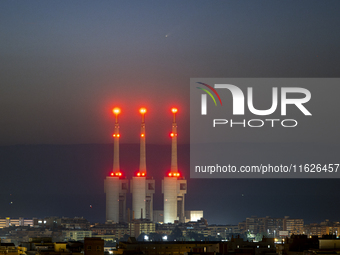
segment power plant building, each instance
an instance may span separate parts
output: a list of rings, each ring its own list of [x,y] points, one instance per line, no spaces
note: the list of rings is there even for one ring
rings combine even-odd
[[[169,172],[162,182],[162,192],[164,195],[164,223],[173,223],[176,221],[183,223],[185,222],[185,195],[187,192],[187,181],[182,177],[178,171],[177,156],[177,128],[176,117],[177,109],[172,107],[173,119],[172,128],[172,132],[170,135],[172,139],[171,169],[171,172]]]
[[[172,144],[171,153],[171,171],[167,173],[162,182],[162,192],[164,195],[164,208],[163,215],[164,223],[186,222],[185,207],[185,195],[187,192],[187,182],[178,170],[177,157],[177,127],[176,118],[177,108],[172,108],[173,117],[171,137]],[[126,209],[126,198],[129,187],[129,182],[120,170],[119,159],[119,140],[120,138],[118,116],[120,113],[120,108],[116,108],[112,110],[115,115],[115,125],[113,137],[114,141],[113,170],[109,177],[108,175],[104,182],[104,191],[106,194],[106,221],[115,223],[124,222],[130,222],[130,212],[127,216]],[[146,144],[145,117],[146,109],[141,107],[140,112],[142,117],[140,137],[140,159],[139,170],[134,175],[130,181],[130,191],[132,194],[132,214],[134,219],[157,221],[159,217],[154,218],[153,201],[153,196],[155,192],[155,180],[151,177],[147,175],[146,162]]]
[[[110,176],[106,177],[104,184],[104,191],[106,194],[106,221],[117,223],[126,221],[126,195],[128,191],[128,180],[124,177],[120,171],[119,158],[119,141],[120,135],[119,131],[118,114],[120,113],[120,109],[116,108],[113,111],[116,116],[115,127],[113,136],[114,140],[114,150],[113,167],[113,171]]]
[[[147,176],[146,165],[146,160],[145,135],[146,137],[145,128],[145,117],[146,109],[141,107],[140,111],[142,118],[140,138],[140,165],[139,170],[136,175],[132,177],[130,184],[130,188],[132,195],[132,209],[134,214],[134,218],[139,219],[148,219],[153,221],[153,195],[155,192],[155,180],[151,177]]]

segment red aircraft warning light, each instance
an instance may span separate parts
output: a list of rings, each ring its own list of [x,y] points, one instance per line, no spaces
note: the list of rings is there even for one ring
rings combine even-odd
[[[167,174],[169,175],[167,176],[172,177],[180,177],[180,173],[176,172],[178,173],[173,173],[171,172]]]
[[[136,176],[139,177],[145,177],[146,175],[146,173],[142,172],[144,173],[138,172],[137,172]]]
[[[118,137],[119,139],[120,135],[121,134],[115,134],[111,135],[114,137]]]
[[[112,110],[114,114],[117,114],[115,115],[120,114],[120,108],[116,108],[118,107],[115,108]]]
[[[140,108],[139,112],[142,114],[142,120],[143,124],[145,120],[144,117],[145,113],[147,112],[146,108]]]
[[[121,177],[122,175],[122,173],[120,172],[115,172],[117,173],[111,172],[111,174],[109,174],[113,177],[116,176],[117,177]]]
[[[120,108],[116,107],[111,111],[115,114],[116,118],[116,123],[118,123],[118,113],[119,115],[121,111]]]
[[[176,114],[178,110],[177,108],[172,108],[171,111],[173,114],[173,121],[175,124],[176,120]]]

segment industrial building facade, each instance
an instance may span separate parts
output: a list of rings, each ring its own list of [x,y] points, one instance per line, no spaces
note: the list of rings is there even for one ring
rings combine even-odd
[[[111,223],[128,222],[131,220],[130,213],[127,213],[126,206],[126,197],[129,189],[132,195],[132,219],[146,219],[154,222],[153,196],[155,192],[155,181],[152,177],[147,175],[146,160],[146,138],[145,117],[146,109],[142,107],[139,111],[142,117],[140,133],[140,163],[139,170],[132,178],[129,182],[120,170],[119,157],[119,140],[120,138],[118,116],[120,113],[120,108],[114,108],[115,120],[113,139],[114,139],[113,170],[109,177],[108,175],[104,182],[104,191],[106,194],[106,221]],[[183,176],[178,172],[177,157],[177,131],[176,114],[178,110],[172,107],[171,111],[173,115],[172,130],[170,135],[171,139],[171,171],[167,172],[162,182],[162,193],[164,194],[163,203],[164,206],[163,217],[163,223],[186,222],[185,207],[185,196],[187,192],[187,182]]]

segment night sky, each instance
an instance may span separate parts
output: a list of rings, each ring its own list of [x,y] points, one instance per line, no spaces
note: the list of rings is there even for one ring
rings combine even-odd
[[[116,105],[121,108],[120,122],[122,150],[122,167],[129,177],[138,166],[140,115],[137,110],[142,106],[148,109],[146,116],[148,167],[158,183],[170,164],[170,151],[171,107],[176,106],[179,110],[177,119],[180,145],[179,166],[189,178],[189,80],[195,77],[339,77],[340,63],[340,1],[334,1],[89,1],[12,1],[2,0],[0,4],[0,161],[1,180],[10,180],[0,187],[0,216],[85,216],[92,220],[105,221],[105,197],[103,191],[103,181],[112,164],[112,136],[114,119],[111,111]],[[320,221],[326,218],[339,221],[339,180],[202,180],[188,179],[187,209],[203,209],[210,223],[236,223],[252,215],[281,217],[288,215],[305,219],[310,222]],[[160,194],[156,199],[156,206],[162,207]],[[88,211],[91,203],[98,204]],[[213,201],[214,196],[222,201]],[[328,141],[333,139],[324,134]],[[13,197],[17,200],[10,204]]]

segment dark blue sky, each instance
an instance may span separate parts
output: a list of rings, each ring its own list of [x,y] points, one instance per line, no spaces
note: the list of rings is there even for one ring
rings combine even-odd
[[[7,179],[15,180],[19,175],[21,179],[16,185],[7,184],[1,188],[1,203],[7,204],[0,216],[14,215],[21,216],[78,216],[88,205],[89,199],[101,201],[95,216],[85,211],[84,215],[92,219],[102,220],[104,216],[104,206],[103,179],[107,172],[112,159],[111,147],[107,147],[104,154],[87,150],[85,159],[97,158],[91,164],[102,162],[95,170],[81,158],[82,150],[76,152],[77,158],[71,158],[66,147],[56,147],[58,152],[55,156],[55,149],[19,147],[19,152],[12,145],[112,143],[113,119],[111,108],[121,106],[120,122],[122,143],[138,143],[140,118],[138,110],[141,106],[149,108],[146,117],[148,138],[147,143],[170,145],[168,136],[171,126],[170,107],[175,106],[179,107],[178,119],[179,143],[189,143],[189,82],[191,77],[338,77],[340,68],[340,1],[198,1],[28,1],[2,0],[0,4],[0,140],[2,161],[0,171]],[[322,220],[327,217],[336,220],[339,198],[336,192],[339,180],[255,180],[189,180],[189,209],[205,209],[211,223],[235,223],[251,215],[280,217],[287,215],[306,218],[310,221]],[[65,196],[72,192],[72,184],[85,197],[81,206],[69,198],[58,198],[59,204],[53,203],[55,195]],[[170,158],[155,162],[149,153],[148,161],[153,172],[167,170]],[[27,204],[16,207],[8,207],[9,191]],[[223,201],[216,210],[212,198],[218,195]],[[182,167],[188,167],[189,159],[187,154],[182,159]],[[94,186],[89,189],[95,171],[99,171]],[[83,167],[87,167],[86,174],[77,179],[77,174],[82,172]],[[62,180],[67,180],[67,192],[63,192]],[[35,212],[31,204],[40,205]],[[161,205],[159,196],[155,204]],[[47,197],[39,198],[43,192]],[[55,173],[64,168],[60,175]],[[68,172],[73,179],[68,179]],[[200,189],[205,184],[206,190]],[[160,182],[161,174],[156,181]],[[22,155],[32,155],[26,158]]]
[[[182,142],[189,142],[189,78],[194,77],[337,77],[339,69],[340,22],[338,1],[307,1],[94,1],[0,1],[0,29],[1,33],[0,62],[0,144],[83,143],[109,143],[112,130],[112,106],[121,106],[122,142],[137,142],[139,117],[138,110],[141,105],[149,108],[147,116],[150,143],[167,142],[169,107],[176,105],[180,110],[178,115]]]

